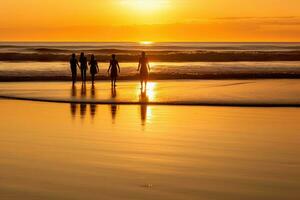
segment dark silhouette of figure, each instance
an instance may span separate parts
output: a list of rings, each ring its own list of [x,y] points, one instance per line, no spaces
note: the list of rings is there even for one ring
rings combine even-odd
[[[97,60],[96,60],[94,55],[91,55],[91,59],[89,63],[90,67],[90,72],[92,81],[92,85],[94,85],[95,77],[95,76],[99,71],[98,63]]]
[[[81,89],[81,99],[82,103],[80,105],[80,112],[81,118],[84,118],[86,114],[87,106],[87,104],[82,101],[82,100],[86,98],[86,85],[87,84],[83,83]]]
[[[96,114],[97,106],[97,104],[93,103],[91,103],[90,106],[90,114],[92,118],[94,118]],[[92,85],[91,90],[91,98],[94,99],[95,99],[96,94],[96,90],[94,85]]]
[[[140,100],[141,106],[140,108],[141,116],[142,125],[144,126],[146,124],[147,116],[148,107],[147,102],[148,104],[149,99],[147,95],[147,91],[145,90],[141,90]]]
[[[118,75],[118,71],[120,74],[120,67],[118,61],[116,60],[116,56],[114,53],[112,56],[112,60],[110,60],[110,65],[108,70],[108,74],[110,71],[111,83],[112,87],[116,87],[116,83]]]
[[[82,82],[85,83],[86,81],[86,71],[88,70],[88,66],[87,59],[84,54],[85,53],[81,53],[79,61],[80,62],[81,76]]]
[[[144,84],[142,83],[145,83],[145,89],[147,88],[147,84],[149,76],[150,66],[148,58],[146,57],[146,53],[144,52],[142,52],[142,54],[139,60],[139,63],[137,71],[141,72],[140,73],[140,77],[141,87],[142,91],[144,88]]]
[[[70,106],[72,116],[74,117],[76,116],[77,108],[77,104],[75,103],[71,103]],[[72,85],[71,93],[71,97],[74,98],[76,98],[77,93],[76,86],[74,85]]]
[[[115,123],[116,113],[117,115],[118,106],[115,104],[111,104],[111,112],[113,123]],[[111,89],[111,98],[114,99],[118,96],[117,95],[116,89],[117,88],[113,87]]]
[[[72,75],[72,82],[74,86],[77,80],[77,65],[79,68],[78,60],[76,59],[76,55],[73,53],[70,60],[70,67]]]

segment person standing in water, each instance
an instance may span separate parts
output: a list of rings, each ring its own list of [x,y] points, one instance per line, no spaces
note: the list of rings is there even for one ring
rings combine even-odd
[[[92,81],[92,85],[94,85],[95,77],[95,76],[99,71],[98,63],[97,60],[96,60],[94,55],[91,55],[91,59],[89,63],[90,67],[90,72]]]
[[[72,74],[72,82],[74,86],[77,80],[77,65],[79,68],[78,60],[76,59],[76,55],[73,53],[70,60],[70,66]]]
[[[141,89],[142,91],[144,88],[144,82],[145,84],[145,90],[147,87],[148,78],[149,76],[150,66],[148,58],[146,57],[146,53],[144,52],[143,51],[140,60],[139,58],[139,63],[137,71],[141,72],[140,73]]]
[[[87,59],[84,54],[85,53],[81,53],[79,61],[80,63],[81,74],[82,82],[85,83],[86,81],[86,72],[88,69]]]
[[[118,75],[118,71],[120,74],[120,67],[118,61],[116,60],[116,56],[114,53],[112,56],[112,60],[110,60],[110,65],[108,70],[108,74],[110,72],[111,79],[111,83],[112,87],[116,87],[116,82]]]

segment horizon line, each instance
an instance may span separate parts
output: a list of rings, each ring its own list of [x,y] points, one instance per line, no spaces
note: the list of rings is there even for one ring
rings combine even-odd
[[[155,44],[156,43],[300,43],[300,41],[150,41]],[[26,41],[1,41],[0,39],[0,43],[139,43],[143,42],[143,40],[139,41],[45,41]]]

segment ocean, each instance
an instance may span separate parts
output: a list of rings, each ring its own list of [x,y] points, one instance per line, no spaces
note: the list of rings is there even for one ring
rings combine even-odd
[[[94,53],[100,65],[100,74],[98,74],[98,79],[108,79],[106,71],[111,54],[116,54],[121,66],[121,73],[119,79],[130,80],[138,78],[136,70],[139,57],[141,51],[146,51],[151,63],[152,70],[150,78],[155,80],[166,79],[226,79],[265,78],[300,78],[300,43],[36,43],[26,42],[20,43],[2,42],[0,45],[0,81],[35,80],[43,81],[52,80],[69,80],[70,76],[69,62],[70,54],[84,52],[89,56]]]

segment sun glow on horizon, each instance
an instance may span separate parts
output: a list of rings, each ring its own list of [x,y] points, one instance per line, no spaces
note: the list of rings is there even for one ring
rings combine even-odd
[[[152,41],[140,41],[139,44],[142,45],[151,45],[155,43]]]
[[[162,9],[168,6],[170,2],[168,1],[170,0],[155,0],[157,1],[151,0],[121,0],[121,2],[123,5],[135,10],[137,10],[141,12],[149,11],[153,11],[157,10]]]
[[[0,17],[1,26],[0,41],[23,42],[41,41],[48,42],[133,42],[143,47],[147,47],[152,43],[143,41],[168,42],[300,42],[300,16],[299,12],[300,0],[286,0],[284,4],[278,0],[244,0],[240,6],[236,0],[106,0],[51,0],[47,1],[35,0],[2,0],[1,5],[2,11]],[[233,9],[238,5],[240,9]],[[258,8],[269,8],[267,9],[256,9]]]

